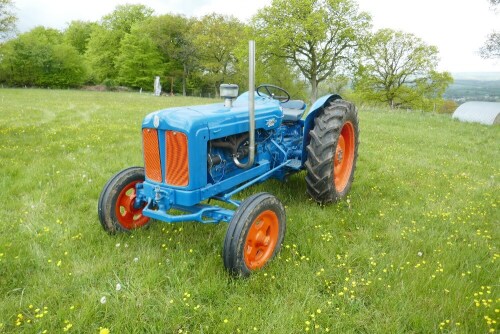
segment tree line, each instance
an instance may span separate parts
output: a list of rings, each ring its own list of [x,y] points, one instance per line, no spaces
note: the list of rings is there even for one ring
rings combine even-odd
[[[0,83],[9,86],[49,87],[62,88],[89,85],[124,86],[136,89],[152,90],[154,76],[161,76],[164,92],[186,95],[217,96],[220,83],[237,83],[242,91],[248,89],[247,51],[249,39],[255,39],[257,44],[257,83],[272,83],[285,88],[295,97],[314,101],[321,93],[345,91],[361,99],[386,104],[393,108],[408,108],[424,110],[434,110],[443,103],[442,95],[452,80],[450,73],[437,71],[438,49],[426,43],[415,35],[387,29],[372,32],[370,14],[360,11],[355,0],[274,0],[261,10],[246,24],[233,17],[213,13],[200,18],[192,18],[173,14],[155,15],[152,9],[142,5],[121,5],[97,22],[72,21],[63,31],[40,26],[0,43]],[[11,0],[0,0],[6,4]]]

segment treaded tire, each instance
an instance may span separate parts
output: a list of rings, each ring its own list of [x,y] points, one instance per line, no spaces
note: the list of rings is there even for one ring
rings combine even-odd
[[[310,142],[307,148],[308,156],[305,165],[307,172],[306,179],[307,191],[314,200],[322,204],[338,201],[347,195],[353,182],[358,152],[359,135],[357,111],[353,103],[339,99],[330,102],[317,116],[314,121],[314,126],[310,133]]]
[[[100,195],[98,202],[98,214],[100,222],[105,231],[111,234],[119,232],[127,232],[148,225],[150,221],[149,217],[142,216],[142,210],[146,204],[139,208],[132,207],[135,197],[135,185],[145,180],[144,167],[131,167],[121,171],[113,176],[105,185]]]
[[[280,251],[286,229],[286,214],[283,204],[274,196],[268,193],[259,193],[245,199],[235,213],[229,225],[224,242],[223,251],[223,257],[224,265],[230,274],[237,277],[247,277],[254,271],[262,268]]]

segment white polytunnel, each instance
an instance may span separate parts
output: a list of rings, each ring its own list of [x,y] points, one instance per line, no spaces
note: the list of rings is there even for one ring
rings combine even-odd
[[[457,119],[463,122],[475,122],[487,125],[500,124],[500,102],[466,102],[458,107],[454,113],[452,117]]]

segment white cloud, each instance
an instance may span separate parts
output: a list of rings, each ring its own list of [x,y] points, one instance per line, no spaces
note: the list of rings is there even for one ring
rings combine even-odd
[[[414,1],[392,0],[358,0],[361,9],[372,14],[373,23],[375,28],[390,28],[412,33],[421,38],[427,43],[439,47],[441,59],[440,69],[455,72],[478,71],[500,71],[500,63],[496,61],[490,61],[479,58],[478,51],[483,44],[488,34],[495,29],[500,31],[500,15],[496,15],[490,8],[488,0],[426,0]]]

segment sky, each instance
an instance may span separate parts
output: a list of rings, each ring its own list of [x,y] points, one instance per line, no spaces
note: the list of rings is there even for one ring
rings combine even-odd
[[[440,54],[439,70],[453,72],[500,72],[500,60],[484,60],[478,54],[478,50],[483,44],[487,35],[494,30],[500,31],[500,7],[495,11],[491,9],[488,0],[357,0],[360,10],[367,12],[371,15],[374,29],[389,28],[414,34],[422,39],[428,44],[438,46]],[[23,33],[38,25],[60,29],[64,29],[71,20],[97,21],[103,16],[112,12],[117,5],[126,3],[143,4],[154,9],[156,15],[171,13],[200,17],[213,12],[235,16],[246,23],[258,10],[270,4],[271,0],[100,0],[73,1],[69,0],[13,0],[17,11],[18,23],[18,30]]]

